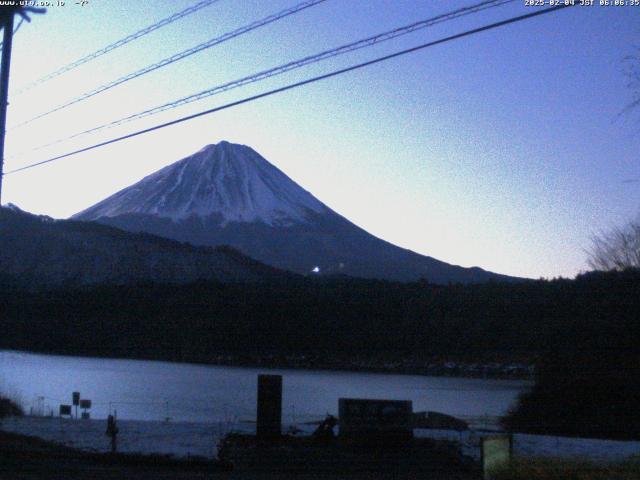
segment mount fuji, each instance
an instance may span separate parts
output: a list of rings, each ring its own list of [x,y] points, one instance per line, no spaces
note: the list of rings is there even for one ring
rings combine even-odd
[[[314,273],[405,281],[423,279],[436,283],[459,282],[463,283],[516,279],[483,270],[477,267],[468,268],[452,265],[396,246],[370,234],[329,208],[293,181],[250,147],[224,142],[209,146],[152,174],[72,217],[76,220],[94,221],[134,232],[145,232],[200,246],[228,245],[263,263],[302,274]]]

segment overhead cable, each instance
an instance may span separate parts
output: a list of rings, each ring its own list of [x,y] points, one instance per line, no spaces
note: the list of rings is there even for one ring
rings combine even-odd
[[[96,133],[105,129],[111,128],[174,108],[207,98],[211,96],[253,83],[330,58],[368,47],[444,22],[516,1],[514,0],[487,0],[477,4],[416,22],[382,33],[309,56],[266,70],[225,83],[208,89],[113,121],[34,147],[29,151],[37,151],[85,135]]]
[[[94,96],[124,83],[188,57],[192,55],[269,24],[326,1],[327,0],[307,0],[303,2],[257,21],[222,35],[166,58],[160,61],[100,86],[51,109],[12,127],[12,129],[18,128]]]
[[[101,56],[127,44],[156,30],[172,23],[184,17],[194,13],[220,0],[203,0],[196,4],[159,21],[119,40],[95,51],[50,73],[35,80],[18,90],[14,95],[19,95],[37,86],[61,75],[93,60]]]
[[[529,13],[490,24],[413,47],[321,75],[231,102],[223,105],[140,130],[118,137],[37,162],[9,171],[5,175],[11,174],[33,168],[59,160],[138,136],[224,110],[310,84],[369,66],[424,49],[472,35],[536,17],[573,6],[572,4],[562,4],[554,7],[535,10]]]
[[[104,129],[113,127],[184,105],[218,94],[259,81],[330,58],[368,47],[450,20],[515,1],[516,0],[489,0],[478,4],[398,28],[332,49],[309,56],[266,70],[234,80],[144,111],[83,131],[61,140],[65,141],[83,135],[97,132]]]

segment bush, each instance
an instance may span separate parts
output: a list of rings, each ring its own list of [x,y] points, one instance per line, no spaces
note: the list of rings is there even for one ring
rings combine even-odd
[[[24,411],[21,405],[16,401],[12,399],[0,396],[0,418],[11,416],[20,416],[24,415]]]
[[[510,431],[539,434],[632,440],[640,440],[640,417],[637,413],[637,401],[640,396],[640,356],[637,352],[621,351],[613,349],[568,354],[553,354],[544,359],[537,367],[536,382],[531,391],[522,395],[516,406],[503,421],[503,426]]]

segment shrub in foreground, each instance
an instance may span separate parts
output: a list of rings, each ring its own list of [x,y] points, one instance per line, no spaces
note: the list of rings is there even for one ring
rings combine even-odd
[[[11,416],[20,416],[24,415],[23,407],[15,401],[0,395],[0,418]]]
[[[510,431],[527,433],[625,440],[640,440],[640,416],[637,412],[637,403],[640,396],[640,354],[634,351],[620,351],[614,348],[609,348],[569,354],[553,354],[548,356],[537,366],[536,383],[532,389],[520,397],[516,406],[503,421],[504,426]]]

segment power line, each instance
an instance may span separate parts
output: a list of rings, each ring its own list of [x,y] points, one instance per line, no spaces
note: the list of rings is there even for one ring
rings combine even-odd
[[[401,27],[309,56],[266,70],[234,80],[153,108],[149,109],[85,130],[64,138],[35,147],[30,151],[36,151],[84,135],[115,127],[139,119],[207,98],[211,96],[253,83],[330,58],[375,45],[431,26],[516,1],[514,0],[487,0],[475,5],[463,8]]]
[[[220,0],[203,0],[196,4],[159,21],[140,30],[81,58],[33,81],[16,92],[15,95],[19,95],[39,85],[93,60],[113,50],[123,46],[162,27],[170,24],[182,18],[198,11]]]
[[[306,57],[220,85],[203,91],[147,110],[86,130],[77,133],[67,137],[35,147],[30,151],[36,151],[86,134],[95,133],[104,129],[113,127],[180,106],[190,103],[252,83],[259,81],[311,64],[333,57],[390,40],[399,36],[411,33],[424,28],[460,17],[513,2],[514,0],[488,0],[472,6],[467,7],[401,27],[310,56]]]
[[[36,120],[68,107],[131,80],[171,64],[204,50],[246,33],[274,22],[321,3],[327,0],[307,0],[303,2],[257,21],[217,37],[164,59],[134,72],[102,85],[50,110],[29,119],[13,127],[13,129],[26,125]]]
[[[16,173],[101,147],[194,119],[267,97],[359,69],[437,45],[525,20],[573,6],[569,4],[563,4],[556,6],[539,10],[490,24],[413,47],[334,71],[248,97],[200,112],[131,133],[44,160],[6,172],[5,175]]]

